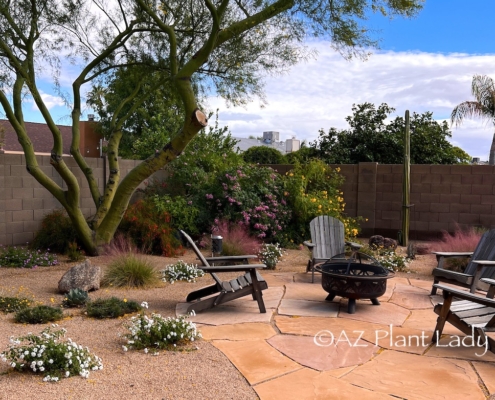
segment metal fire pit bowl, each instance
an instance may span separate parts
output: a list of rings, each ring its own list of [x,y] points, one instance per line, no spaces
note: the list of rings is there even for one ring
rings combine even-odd
[[[350,314],[355,314],[356,302],[357,299],[370,299],[373,305],[381,305],[377,298],[384,294],[386,290],[387,280],[395,276],[395,273],[385,268],[372,258],[363,254],[359,254],[352,259],[335,258],[319,264],[315,266],[315,270],[322,274],[322,287],[329,294],[325,300],[332,301],[335,296],[345,297],[349,299],[347,312]]]

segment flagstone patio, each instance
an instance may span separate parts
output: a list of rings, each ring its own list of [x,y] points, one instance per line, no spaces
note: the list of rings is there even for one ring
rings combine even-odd
[[[322,288],[319,280],[310,284],[311,274],[297,273],[278,273],[264,276],[270,287],[263,292],[267,310],[267,314],[260,314],[256,303],[248,296],[191,317],[200,327],[203,337],[225,354],[243,375],[262,400],[287,399],[411,399],[485,399],[495,394],[495,354],[485,351],[485,347],[470,347],[470,343],[458,344],[466,336],[448,323],[438,345],[430,344],[437,317],[433,310],[433,305],[442,300],[442,296],[430,296],[431,282],[416,279],[396,278],[388,281],[387,293],[380,298],[381,306],[373,306],[369,300],[358,301],[355,314],[347,314],[347,300],[337,297],[331,302],[324,301],[327,294]],[[182,314],[187,306],[181,302],[177,307],[177,314]]]

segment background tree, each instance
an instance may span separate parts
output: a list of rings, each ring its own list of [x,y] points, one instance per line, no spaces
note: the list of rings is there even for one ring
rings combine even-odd
[[[254,96],[262,96],[263,78],[268,73],[281,72],[312,53],[302,45],[306,36],[328,38],[336,49],[347,57],[361,54],[376,42],[363,22],[364,17],[369,10],[391,16],[413,16],[421,9],[423,0],[338,0],[321,3],[310,0],[276,0],[268,2],[235,0],[173,0],[165,2],[138,0],[16,0],[0,0],[0,61],[3,65],[0,74],[0,103],[23,148],[28,172],[55,197],[66,210],[88,254],[97,254],[98,246],[111,240],[135,190],[143,180],[176,158],[199,131],[207,125],[206,114],[199,109],[197,93],[212,91],[232,104],[246,103]],[[100,191],[92,170],[79,151],[80,135],[79,126],[82,110],[84,85],[99,85],[111,91],[105,84],[110,76],[128,68],[134,74],[130,92],[114,109],[110,107],[107,156],[110,174],[104,192]],[[118,156],[126,122],[159,90],[179,98],[180,130],[169,133],[170,140],[157,152],[138,165],[124,177],[120,177]],[[60,84],[60,75],[69,76],[62,68],[64,55],[77,66],[69,102],[71,108],[72,128],[71,154],[87,181],[97,211],[88,223],[79,206],[80,190],[78,180],[62,158],[62,138],[39,88],[39,75],[52,66],[55,84]],[[23,102],[30,97],[34,101],[52,134],[51,164],[65,184],[61,186],[40,168],[24,123]],[[152,79],[153,85],[145,86]]]
[[[451,122],[459,126],[465,118],[475,117],[492,122],[495,126],[495,85],[493,79],[485,75],[474,75],[472,82],[472,93],[475,98],[475,101],[465,101],[454,108],[451,115]],[[494,135],[489,156],[489,165],[495,165],[495,133]]]
[[[281,152],[274,148],[265,146],[252,146],[242,153],[242,157],[245,162],[255,164],[283,164],[287,162],[284,156]]]
[[[365,103],[352,106],[353,115],[345,118],[351,128],[343,130],[331,128],[326,134],[322,129],[318,140],[312,143],[312,147],[322,159],[331,164],[356,164],[360,162],[378,162],[382,164],[399,164],[403,162],[403,137],[405,126],[405,120],[401,117],[397,117],[387,124],[387,117],[396,110],[384,103],[377,108],[372,103]],[[422,114],[413,113],[410,120],[411,142],[411,163],[418,164],[450,164],[469,163],[472,158],[460,148],[454,146],[446,139],[452,136],[446,121],[441,124],[434,120],[430,111]]]

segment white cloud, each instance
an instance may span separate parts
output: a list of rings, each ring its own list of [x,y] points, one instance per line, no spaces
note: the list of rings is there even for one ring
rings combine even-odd
[[[41,96],[43,101],[45,105],[49,110],[53,108],[59,106],[64,108],[65,104],[62,98],[58,96],[56,96],[42,92],[41,91]],[[39,111],[39,109],[34,101],[35,100],[30,99],[26,102],[28,102],[32,104],[31,110],[35,111]]]
[[[345,117],[351,114],[352,104],[370,102],[378,105],[384,102],[396,108],[396,115],[403,115],[406,109],[420,113],[430,110],[437,120],[448,119],[453,108],[462,101],[471,100],[471,79],[474,74],[485,74],[495,78],[495,55],[440,54],[416,52],[375,52],[366,63],[358,60],[346,61],[331,49],[328,43],[315,43],[319,53],[318,59],[296,65],[288,75],[270,78],[267,82],[266,91],[267,106],[262,109],[256,101],[243,108],[226,109],[223,100],[211,97],[208,104],[214,109],[218,107],[220,124],[228,125],[234,136],[260,135],[264,131],[279,131],[283,140],[295,135],[300,139],[315,140],[319,129],[333,127],[346,128]],[[493,134],[493,127],[476,120],[470,121],[466,120],[462,127],[453,129],[452,143],[461,147],[472,156],[487,160]]]

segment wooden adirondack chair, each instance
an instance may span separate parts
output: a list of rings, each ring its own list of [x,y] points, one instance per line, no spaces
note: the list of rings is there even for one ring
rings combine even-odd
[[[302,243],[311,251],[311,258],[308,262],[306,272],[311,270],[312,274],[312,282],[314,282],[314,268],[316,264],[326,261],[337,255],[345,253],[345,244],[350,245],[353,251],[356,251],[363,246],[358,244],[345,241],[345,228],[343,223],[338,219],[328,216],[319,216],[310,221],[310,227],[311,241],[306,241]]]
[[[439,340],[446,322],[448,322],[467,335],[473,335],[474,343],[479,343],[483,346],[486,345],[488,350],[495,352],[495,336],[485,334],[488,332],[495,332],[495,300],[493,300],[493,295],[495,291],[495,286],[491,286],[487,298],[450,287],[436,284],[434,286],[438,289],[442,289],[445,302],[435,305],[434,312],[439,315],[432,340],[435,343]],[[495,280],[485,279],[485,283],[495,285]],[[453,301],[454,298],[461,300]]]
[[[434,282],[431,293],[432,295],[436,294],[437,289],[435,285],[440,282],[444,282],[469,288],[471,293],[475,293],[476,289],[487,290],[489,285],[482,281],[481,278],[495,278],[495,268],[490,265],[495,259],[495,228],[483,234],[474,252],[433,252],[436,256],[438,264],[432,273],[434,277]],[[467,258],[470,257],[470,261],[463,273],[443,269],[445,260],[451,258]]]
[[[266,282],[257,270],[267,267],[263,264],[248,264],[247,260],[253,256],[215,257],[205,258],[189,235],[181,230],[180,232],[189,243],[191,247],[203,265],[198,267],[211,275],[215,282],[214,284],[189,293],[186,299],[187,303],[192,302],[186,311],[189,313],[194,310],[196,313],[247,295],[252,295],[253,300],[257,300],[260,313],[266,313],[266,309],[264,303],[262,295],[262,290],[269,288]],[[244,274],[234,279],[226,281],[222,281],[217,274],[223,272],[244,272]],[[211,266],[208,260],[223,263],[230,259],[233,263],[241,261],[247,263],[246,264],[236,265],[229,265]]]

